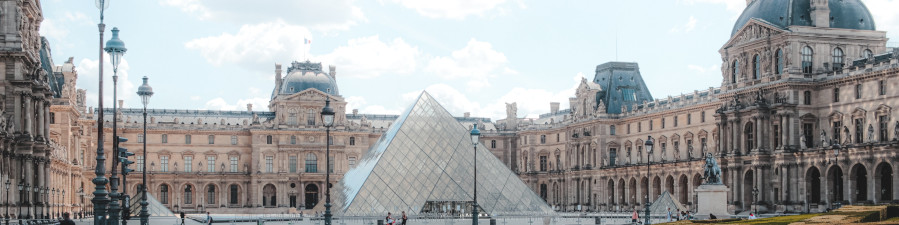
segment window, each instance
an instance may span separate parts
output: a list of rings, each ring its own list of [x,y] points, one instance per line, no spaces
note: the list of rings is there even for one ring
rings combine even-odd
[[[807,105],[811,105],[811,92],[809,91],[804,91],[803,96],[803,104]]]
[[[638,122],[638,132],[642,132],[642,122]]]
[[[778,124],[773,124],[773,129],[774,137],[780,137],[781,132],[780,127]],[[775,147],[779,147],[781,142],[781,138],[773,138],[774,144]]]
[[[144,171],[143,170],[144,164],[144,157],[142,155],[138,155],[137,157],[136,155],[137,162],[136,160],[137,168],[136,167],[135,171],[140,172]]]
[[[627,124],[626,131],[627,129],[627,134],[630,134],[631,132],[631,124]]]
[[[690,125],[691,123],[691,114],[687,114],[687,125]]]
[[[185,135],[185,144],[191,144],[191,135]]]
[[[652,130],[653,130],[654,121],[653,120],[649,120],[648,123],[650,132]],[[662,119],[663,125],[664,123],[664,118]],[[664,125],[662,126],[664,127]]]
[[[192,187],[193,186],[187,185],[184,190],[184,203],[187,204],[192,204]]]
[[[330,173],[334,173],[334,169],[335,161],[333,156],[328,159],[328,169]]]
[[[297,171],[297,157],[295,156],[289,156],[289,172],[292,173],[296,173]]]
[[[759,79],[761,71],[761,67],[760,56],[757,54],[755,54],[753,60],[753,79]]]
[[[309,153],[306,155],[305,164],[305,172],[310,173],[317,173],[317,158],[315,154]]]
[[[290,112],[288,116],[288,124],[291,125],[297,125],[297,113],[294,112]]]
[[[50,124],[55,124],[55,113],[51,112],[49,116]]]
[[[209,185],[207,189],[207,204],[215,204],[215,186],[211,185]]]
[[[705,120],[706,115],[705,111],[702,111],[701,114],[701,123],[704,123],[706,119]]]
[[[216,157],[214,156],[207,156],[207,172],[215,172],[215,165]]]
[[[666,120],[665,118],[661,118],[661,128],[663,129],[665,128],[665,124]],[[652,121],[650,121],[650,130],[652,130]]]
[[[273,156],[266,156],[265,158],[266,168],[266,172],[268,173],[272,173],[273,171]]]
[[[490,142],[491,148],[496,148],[496,140],[491,140]]]
[[[615,125],[610,125],[610,135],[616,135],[616,129]]]
[[[840,89],[838,88],[834,88],[833,91],[833,102],[839,102],[839,95]]]
[[[547,156],[540,156],[540,171],[546,171],[547,169]]]
[[[144,141],[144,135],[142,134],[138,134],[137,137],[138,141],[137,139],[137,143],[143,143]]]
[[[231,138],[231,144],[233,145],[237,145],[238,143],[238,137],[236,135],[232,135]]]
[[[678,125],[678,116],[674,116],[673,119],[674,119],[673,123],[674,127],[677,127]]]
[[[168,204],[168,193],[169,195],[168,185],[164,184],[160,186],[160,194],[161,198],[160,199],[162,204]]]
[[[775,73],[779,75],[783,73],[783,69],[784,65],[783,61],[783,54],[781,49],[777,49],[775,53]]]
[[[888,126],[889,120],[887,116],[885,115],[880,115],[879,117],[878,115],[879,131],[879,141],[884,142],[888,141]]]
[[[841,132],[842,125],[841,121],[837,121],[833,122],[833,137],[835,142],[839,143],[842,141],[841,136]]]
[[[813,128],[814,124],[810,123],[803,123],[802,126],[802,134],[805,138],[805,145],[810,148],[814,146],[813,138],[813,134],[814,130]]]
[[[184,172],[192,172],[192,156],[184,156]]]
[[[238,204],[238,186],[234,184],[230,185],[230,196],[229,203],[232,204]]]
[[[290,143],[290,144],[294,145],[296,144],[296,140],[297,140],[296,136],[291,136]]]
[[[161,137],[161,143],[168,143],[168,138],[167,134],[162,134]]]
[[[267,135],[266,138],[266,143],[268,144],[272,144],[273,140],[271,139],[273,139],[271,135]]]
[[[862,96],[862,84],[856,84],[855,87],[855,97],[856,99],[860,99]]]
[[[545,135],[541,135],[540,138],[540,142],[541,144],[545,144],[546,142],[546,137]]]
[[[210,144],[214,144],[214,139],[215,141],[214,135],[208,135],[208,143]]]
[[[307,125],[315,125],[315,113],[313,109],[309,109],[307,113]]]
[[[610,148],[609,153],[609,166],[615,166],[616,164],[617,153],[617,149],[615,148]],[[557,164],[559,160],[557,155]]]
[[[350,137],[349,140],[349,144],[352,146],[356,145],[355,144],[355,137]]]
[[[560,142],[560,135],[561,134],[557,133],[557,139],[556,137],[557,140],[555,141]]]
[[[869,49],[865,49],[863,52],[863,53],[862,57],[866,59],[872,58],[874,57],[873,52]]]
[[[163,172],[168,172],[168,170],[169,156],[160,156],[160,165],[161,163],[160,171]]]
[[[854,120],[855,124],[855,143],[863,143],[864,119],[858,118]]]
[[[833,71],[840,71],[843,67],[843,55],[844,57],[843,50],[840,48],[834,48],[832,56],[833,63],[832,61],[832,67]]]
[[[350,169],[351,169],[355,166],[356,162],[356,157],[349,157],[348,160],[348,164]]]
[[[328,136],[328,145],[333,145],[333,136]]]
[[[878,81],[879,90],[878,91],[879,95],[885,95],[886,93],[886,85],[884,80],[879,80],[881,81]]]
[[[238,172],[238,157],[236,156],[231,156],[230,159],[230,172]]]
[[[731,83],[736,83],[739,72],[739,65],[738,61],[735,60],[732,64],[732,70]]]
[[[802,48],[801,53],[801,58],[802,62],[801,64],[803,73],[812,73],[812,68],[813,52],[811,47],[807,46],[806,46]]]

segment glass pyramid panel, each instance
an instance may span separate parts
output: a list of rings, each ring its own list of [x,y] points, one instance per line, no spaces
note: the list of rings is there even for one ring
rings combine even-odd
[[[357,167],[349,171],[335,187],[334,206],[336,215],[349,216],[382,216],[389,212],[405,211],[412,215],[429,212],[453,210],[470,212],[474,185],[474,151],[470,141],[469,130],[461,124],[427,93],[423,92],[415,103],[403,113],[362,158]],[[550,207],[529,188],[481,143],[477,146],[477,201],[482,212],[492,215],[545,215],[553,213]]]

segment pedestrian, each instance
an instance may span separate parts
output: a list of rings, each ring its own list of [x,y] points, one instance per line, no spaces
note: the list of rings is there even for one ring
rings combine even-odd
[[[402,225],[406,225],[407,219],[407,215],[406,217],[405,211],[402,211],[401,224]]]
[[[671,211],[670,207],[668,208],[667,209],[667,222],[672,222],[672,218]]]
[[[63,220],[60,221],[60,225],[75,225],[74,220],[73,222],[70,218],[70,214],[68,212],[64,212],[63,215]]]
[[[211,218],[210,212],[207,211],[206,222],[207,225],[211,225],[213,221],[212,216]]]
[[[753,220],[751,219],[756,219],[756,217],[752,212],[751,214],[750,212],[749,217],[748,219]]]
[[[185,214],[183,211],[180,213],[181,221],[181,225],[184,225],[185,223]]]
[[[632,219],[632,223],[636,224],[639,218],[638,214],[636,210],[636,209],[633,210]]]
[[[393,225],[394,222],[390,212],[388,212],[387,217],[385,219],[385,223],[388,225]]]

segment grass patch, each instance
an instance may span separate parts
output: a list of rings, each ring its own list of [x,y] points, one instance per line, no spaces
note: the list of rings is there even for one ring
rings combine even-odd
[[[719,224],[742,224],[765,225],[786,225],[794,222],[798,222],[809,218],[821,215],[822,214],[802,214],[800,215],[796,215],[784,216],[765,218],[750,220],[744,220],[736,221],[721,223]]]

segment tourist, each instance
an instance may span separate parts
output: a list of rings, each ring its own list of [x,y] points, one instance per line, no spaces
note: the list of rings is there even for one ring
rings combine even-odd
[[[60,221],[60,225],[75,225],[74,220],[73,222],[70,218],[70,214],[68,212],[64,212],[63,215],[63,220]]]
[[[390,212],[388,212],[387,217],[385,219],[385,223],[388,225],[393,225],[394,222]]]
[[[671,211],[670,207],[668,208],[667,209],[667,222],[672,222],[672,218]]]
[[[185,223],[185,214],[183,211],[180,213],[181,221],[181,225],[184,225]]]
[[[636,209],[633,210],[632,219],[632,223],[636,224],[639,218]]]
[[[749,218],[750,220],[755,219],[757,219],[755,215],[752,213],[750,213]]]
[[[207,225],[211,225],[213,221],[213,220],[209,212],[207,212],[206,223]]]
[[[407,215],[406,217],[405,211],[402,211],[401,224],[402,225],[406,225],[407,219]]]

